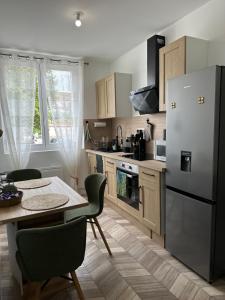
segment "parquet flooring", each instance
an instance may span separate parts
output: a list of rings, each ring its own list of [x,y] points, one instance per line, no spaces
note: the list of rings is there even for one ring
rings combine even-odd
[[[104,232],[113,254],[113,257],[109,257],[101,238],[95,240],[90,227],[88,226],[87,246],[84,263],[77,271],[77,275],[79,279],[82,289],[87,300],[137,300],[141,299],[162,300],[172,300],[176,299],[187,300],[225,300],[225,279],[221,279],[211,285],[206,282],[175,259],[169,255],[167,251],[155,243],[127,220],[122,217],[110,207],[105,206],[103,214],[98,218]],[[18,286],[12,277],[9,265],[8,258],[7,238],[6,233],[5,226],[0,226],[0,300],[21,300]],[[75,289],[71,283],[58,278],[51,281],[42,293],[41,300],[74,300],[78,299]]]

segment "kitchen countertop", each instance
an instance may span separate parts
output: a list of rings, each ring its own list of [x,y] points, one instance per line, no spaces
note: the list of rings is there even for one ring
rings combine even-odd
[[[120,152],[116,152],[110,153],[112,152],[106,152],[94,150],[86,149],[86,152],[89,153],[102,155],[102,156],[117,160],[119,160],[133,164],[143,167],[155,170],[161,172],[165,172],[166,170],[166,163],[164,162],[159,161],[155,160],[145,160],[143,161],[135,160],[122,156],[129,153]]]

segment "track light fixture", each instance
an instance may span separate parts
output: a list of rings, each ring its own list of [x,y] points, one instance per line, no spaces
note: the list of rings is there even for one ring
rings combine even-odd
[[[82,24],[81,19],[81,15],[83,15],[83,13],[81,12],[75,12],[75,14],[74,14],[76,17],[76,19],[74,23],[76,27],[81,27]]]

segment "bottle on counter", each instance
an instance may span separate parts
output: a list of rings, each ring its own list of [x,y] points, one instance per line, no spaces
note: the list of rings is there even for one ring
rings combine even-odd
[[[139,145],[139,160],[143,160],[145,159],[146,151],[145,152],[146,143],[145,139],[143,137],[143,132],[144,131],[140,130],[140,134]]]

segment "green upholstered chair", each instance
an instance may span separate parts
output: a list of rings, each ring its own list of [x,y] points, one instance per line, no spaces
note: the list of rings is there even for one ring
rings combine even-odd
[[[87,220],[91,225],[92,230],[95,238],[97,238],[95,230],[93,225],[96,225],[102,238],[105,245],[109,254],[112,255],[111,251],[101,228],[97,219],[97,218],[102,212],[104,205],[104,192],[106,184],[106,177],[99,173],[95,173],[97,174],[92,174],[88,176],[85,180],[85,187],[89,204],[83,207],[71,210],[65,211],[65,222],[69,222],[81,216],[86,216]]]
[[[19,230],[16,235],[17,250],[16,257],[18,264],[25,279],[26,279],[30,282],[42,282],[58,276],[66,277],[64,274],[70,273],[72,278],[66,278],[73,281],[77,290],[80,299],[84,299],[84,297],[76,275],[75,271],[82,263],[84,258],[86,243],[86,217],[82,217],[78,219],[68,223],[50,227],[25,229]]]
[[[7,174],[6,179],[6,180],[15,182],[19,181],[23,181],[33,179],[38,179],[42,177],[41,172],[39,170],[35,169],[21,169],[17,170],[14,170]]]

